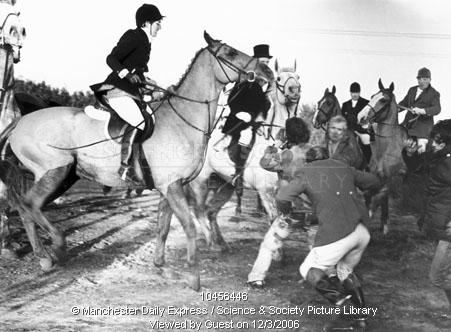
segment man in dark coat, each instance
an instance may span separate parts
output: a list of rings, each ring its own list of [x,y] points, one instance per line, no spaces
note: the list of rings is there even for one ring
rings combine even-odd
[[[143,4],[136,12],[136,29],[131,29],[125,32],[111,52],[107,57],[106,61],[108,65],[112,70],[110,74],[102,84],[98,84],[91,87],[96,94],[104,93],[107,100],[110,105],[123,120],[130,124],[133,128],[128,128],[125,133],[122,141],[121,160],[121,166],[118,172],[122,179],[132,182],[138,182],[132,167],[132,159],[133,143],[139,131],[144,129],[144,119],[141,110],[145,105],[143,102],[143,97],[140,91],[140,85],[144,82],[152,82],[147,76],[148,68],[147,64],[150,58],[151,44],[151,40],[156,37],[161,27],[161,21],[163,17],[156,6],[148,4]]]
[[[414,140],[410,146],[403,150],[403,157],[409,170],[421,173],[424,177],[424,205],[420,224],[429,236],[439,242],[438,243],[429,276],[433,284],[444,290],[451,306],[451,120],[445,120],[437,123],[432,129],[430,136],[431,143],[430,150],[422,154],[418,154],[418,146]]]
[[[270,101],[263,91],[260,85],[256,82],[245,81],[235,84],[229,95],[228,102],[230,112],[222,130],[223,133],[231,136],[232,138],[228,148],[229,157],[235,164],[236,173],[235,174],[235,186],[238,194],[242,193],[242,172],[255,140],[255,132],[258,126],[258,123],[264,120],[271,105]]]
[[[313,160],[300,170],[292,181],[279,189],[276,199],[279,211],[286,215],[291,211],[291,202],[304,192],[312,202],[319,221],[319,227],[312,249],[300,267],[301,276],[315,287],[318,292],[335,305],[343,305],[348,299],[356,306],[365,307],[361,286],[353,271],[360,259],[370,239],[370,235],[363,223],[369,220],[368,211],[361,196],[358,192],[356,186],[363,190],[376,190],[381,186],[378,178],[371,174],[355,170],[342,161],[331,158],[327,159],[327,150],[323,148],[313,148],[307,152],[307,160]],[[330,276],[325,272],[335,268],[338,276]]]
[[[362,151],[367,163],[369,163],[371,156],[371,149],[370,145],[371,141],[369,131],[358,124],[357,117],[358,113],[368,104],[368,100],[360,96],[361,88],[359,83],[355,82],[351,84],[350,89],[351,99],[343,103],[342,108],[342,115],[346,118],[347,122],[348,129],[355,133],[359,138],[361,143]]]
[[[417,152],[421,153],[425,152],[429,135],[434,123],[433,116],[437,115],[441,112],[440,97],[440,93],[435,90],[430,84],[431,80],[431,73],[429,69],[425,68],[421,68],[417,74],[418,85],[410,88],[406,96],[399,104],[410,109],[407,113],[402,125],[406,127],[409,135],[417,139],[419,147]]]

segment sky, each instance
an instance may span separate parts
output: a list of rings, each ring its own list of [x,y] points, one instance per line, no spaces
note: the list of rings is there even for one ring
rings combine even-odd
[[[426,67],[432,71],[432,84],[441,94],[442,112],[436,119],[451,118],[451,91],[446,89],[450,86],[451,60],[451,21],[448,16],[451,11],[451,2],[443,0],[276,0],[156,0],[148,3],[156,4],[165,16],[160,33],[153,42],[149,66],[152,77],[164,87],[176,83],[185,70],[197,50],[205,46],[203,31],[251,55],[254,44],[266,43],[270,45],[270,54],[283,66],[290,66],[296,58],[302,89],[301,103],[316,103],[322,96],[326,88],[336,85],[339,102],[349,100],[349,85],[356,80],[362,87],[362,96],[368,98],[378,90],[377,82],[380,77],[386,86],[394,81],[397,100],[402,100],[410,86],[416,85],[416,75],[419,68]],[[16,5],[21,13],[21,19],[28,33],[22,49],[22,59],[15,69],[16,76],[39,82],[43,81],[55,87],[64,87],[70,91],[88,90],[90,85],[104,80],[110,71],[104,60],[126,29],[135,28],[134,13],[144,1],[126,0],[18,0]]]

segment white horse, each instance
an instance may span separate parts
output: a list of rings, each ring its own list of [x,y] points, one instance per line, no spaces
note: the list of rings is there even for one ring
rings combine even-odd
[[[267,146],[276,145],[279,131],[284,128],[286,119],[296,116],[300,97],[300,88],[299,77],[296,73],[296,61],[293,67],[287,68],[279,68],[276,60],[275,66],[276,74],[275,86],[270,93],[272,104],[267,116],[264,127],[257,133],[254,145],[249,155],[243,175],[243,184],[245,188],[258,190],[257,191],[270,220],[274,219],[277,214],[274,197],[274,193],[278,179],[277,174],[265,170],[260,166],[259,162]],[[221,235],[216,221],[216,217],[220,209],[232,196],[234,189],[232,183],[236,165],[231,161],[227,150],[231,137],[223,135],[219,127],[212,134],[207,151],[205,162],[199,175],[190,184],[191,194],[195,200],[194,211],[197,219],[211,225],[213,243],[218,244],[225,248],[227,245]],[[218,183],[212,186],[211,177],[212,173],[218,175]],[[213,196],[207,203],[207,199],[210,189],[216,189]],[[239,196],[236,216],[241,213]]]
[[[20,62],[20,50],[23,44],[25,37],[25,29],[19,19],[19,14],[14,5],[16,1],[0,1],[0,134],[4,131],[6,127],[21,116],[19,110],[14,101],[14,63]],[[6,207],[6,188],[0,180],[0,254],[6,257],[12,257],[12,251],[8,249],[9,245],[7,242],[9,237],[9,232],[8,225],[4,211]],[[4,153],[0,150],[0,155]]]

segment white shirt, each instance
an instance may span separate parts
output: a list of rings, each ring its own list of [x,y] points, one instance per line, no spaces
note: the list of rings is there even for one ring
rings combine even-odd
[[[424,90],[421,90],[418,86],[417,88],[415,100],[417,100],[419,96],[422,92]]]
[[[358,101],[359,100],[355,100],[351,99],[352,106],[354,109],[356,105]]]

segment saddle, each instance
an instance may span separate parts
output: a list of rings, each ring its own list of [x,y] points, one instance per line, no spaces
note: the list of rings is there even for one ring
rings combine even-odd
[[[109,104],[105,96],[108,89],[102,90],[97,86],[90,87],[95,91],[96,103],[93,105],[87,106],[84,110],[89,117],[105,122],[104,131],[105,137],[119,144],[122,144],[122,138],[126,132],[126,131],[131,130],[132,126],[125,122]],[[148,189],[155,188],[150,167],[145,157],[142,147],[142,142],[148,139],[153,133],[155,123],[153,114],[147,111],[148,106],[145,102],[140,103],[137,101],[138,105],[144,118],[144,130],[138,132],[133,149],[133,158],[138,160],[138,163],[142,171],[143,177]]]
[[[85,109],[85,113],[90,117],[101,121],[105,121],[104,133],[106,138],[110,139],[119,144],[121,143],[124,134],[131,126],[121,118],[113,108],[109,104],[105,96],[109,87],[101,83],[99,88],[98,84],[91,87],[94,92],[94,95],[96,99],[96,103],[92,106],[87,106]],[[148,111],[148,105],[143,102],[136,101],[144,118],[144,130],[140,131],[139,132],[135,142],[140,144],[151,136],[153,132],[155,123],[153,114]]]

